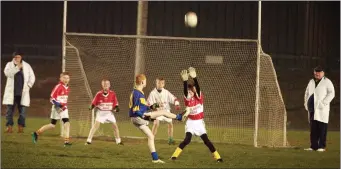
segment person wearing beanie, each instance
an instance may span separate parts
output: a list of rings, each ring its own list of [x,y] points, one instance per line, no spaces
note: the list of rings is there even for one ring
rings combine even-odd
[[[317,66],[314,70],[314,77],[309,82],[306,89],[304,97],[304,106],[308,113],[308,121],[310,124],[310,147],[305,149],[307,151],[315,151],[324,152],[326,149],[326,142],[327,128],[329,119],[330,105],[331,102],[335,96],[335,92],[333,84],[330,79],[324,76],[324,70],[322,66]]]
[[[23,133],[23,130],[26,125],[25,122],[25,116],[26,108],[30,106],[30,90],[33,86],[35,82],[35,75],[33,70],[29,64],[22,59],[22,53],[18,52],[14,52],[12,56],[13,56],[12,60],[5,65],[4,73],[7,78],[6,84],[3,97],[3,105],[7,105],[6,120],[7,120],[6,125],[6,133],[13,133],[13,127],[14,123],[13,119],[13,115],[15,111],[15,107],[17,107],[19,112],[18,125],[18,133]]]

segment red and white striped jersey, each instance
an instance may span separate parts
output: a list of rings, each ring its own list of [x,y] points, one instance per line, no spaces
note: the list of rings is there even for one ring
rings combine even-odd
[[[112,111],[114,107],[118,106],[118,101],[115,92],[111,90],[110,89],[106,95],[105,95],[103,90],[102,90],[98,92],[97,93],[92,102],[92,105],[95,105],[99,110],[104,111]]]
[[[196,120],[203,119],[204,115],[203,111],[204,107],[203,108],[204,97],[202,92],[200,92],[200,97],[199,97],[196,95],[190,98],[188,98],[184,97],[184,100],[185,106],[190,107],[191,112],[189,113],[188,118],[194,120]]]
[[[54,88],[51,93],[50,98],[51,103],[53,103],[52,100],[53,100],[60,103],[63,107],[67,106],[68,97],[70,89],[69,90],[69,86],[66,86],[63,82],[59,82],[59,84],[57,84]]]

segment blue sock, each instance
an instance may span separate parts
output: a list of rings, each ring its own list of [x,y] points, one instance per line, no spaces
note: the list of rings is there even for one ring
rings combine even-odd
[[[177,120],[181,121],[182,119],[182,115],[181,114],[177,114],[176,117]]]
[[[157,152],[153,152],[151,153],[152,157],[153,160],[158,160],[159,159],[158,156]]]

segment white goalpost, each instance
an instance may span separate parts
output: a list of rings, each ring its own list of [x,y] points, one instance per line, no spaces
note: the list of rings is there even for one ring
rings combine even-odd
[[[65,34],[67,30],[67,2],[68,1],[64,0],[63,17],[63,26],[62,43],[62,72],[66,71],[65,70],[65,67],[66,63],[65,65],[66,49],[66,39]],[[64,133],[64,129],[62,120],[60,118],[60,136],[63,137]]]
[[[255,121],[254,138],[254,147],[258,147],[257,139],[258,137],[258,129],[259,111],[259,83],[260,65],[260,58],[261,50],[260,52],[261,42],[261,1],[259,1],[258,4],[258,32],[257,41],[258,41],[257,48],[257,60],[256,77],[256,92],[255,97],[256,95],[255,104]]]
[[[183,95],[179,82],[179,70],[193,66],[197,68],[201,85],[206,94],[205,105],[205,120],[208,131],[213,142],[218,142],[236,144],[247,144],[256,147],[266,146],[271,147],[287,147],[286,126],[287,117],[284,103],[278,83],[276,73],[270,56],[262,52],[261,44],[261,32],[262,2],[258,0],[258,26],[257,39],[228,39],[146,36],[148,2],[138,2],[137,35],[114,35],[67,32],[66,26],[67,12],[67,1],[64,1],[63,34],[63,53],[62,70],[71,72],[72,76],[70,83],[73,91],[69,97],[69,109],[72,129],[71,135],[75,137],[86,137],[95,119],[95,112],[90,113],[87,109],[95,92],[100,89],[99,82],[104,77],[111,79],[113,88],[117,95],[122,113],[116,113],[115,115],[120,127],[121,137],[137,138],[144,137],[131,123],[127,114],[128,110],[129,95],[132,90],[131,86],[134,81],[134,76],[139,73],[146,73],[149,83],[145,90],[147,94],[153,87],[153,80],[161,75],[167,79],[167,86],[179,99]],[[184,123],[175,122],[174,139],[183,139]],[[103,127],[95,136],[99,138],[112,136],[112,129]],[[207,58],[212,59],[220,57],[220,62],[207,62]],[[160,131],[157,138],[166,138],[166,131],[163,135]],[[63,129],[61,124],[61,137],[63,134]],[[229,71],[228,75],[221,70]]]

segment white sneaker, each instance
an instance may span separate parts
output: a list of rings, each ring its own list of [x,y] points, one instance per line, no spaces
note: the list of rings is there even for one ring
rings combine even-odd
[[[325,149],[321,148],[317,149],[318,152],[322,152],[327,151]]]
[[[165,162],[159,159],[157,160],[152,160],[153,163],[163,163],[161,164],[165,163]]]
[[[313,151],[313,149],[311,148],[307,148],[303,150],[307,151]]]

